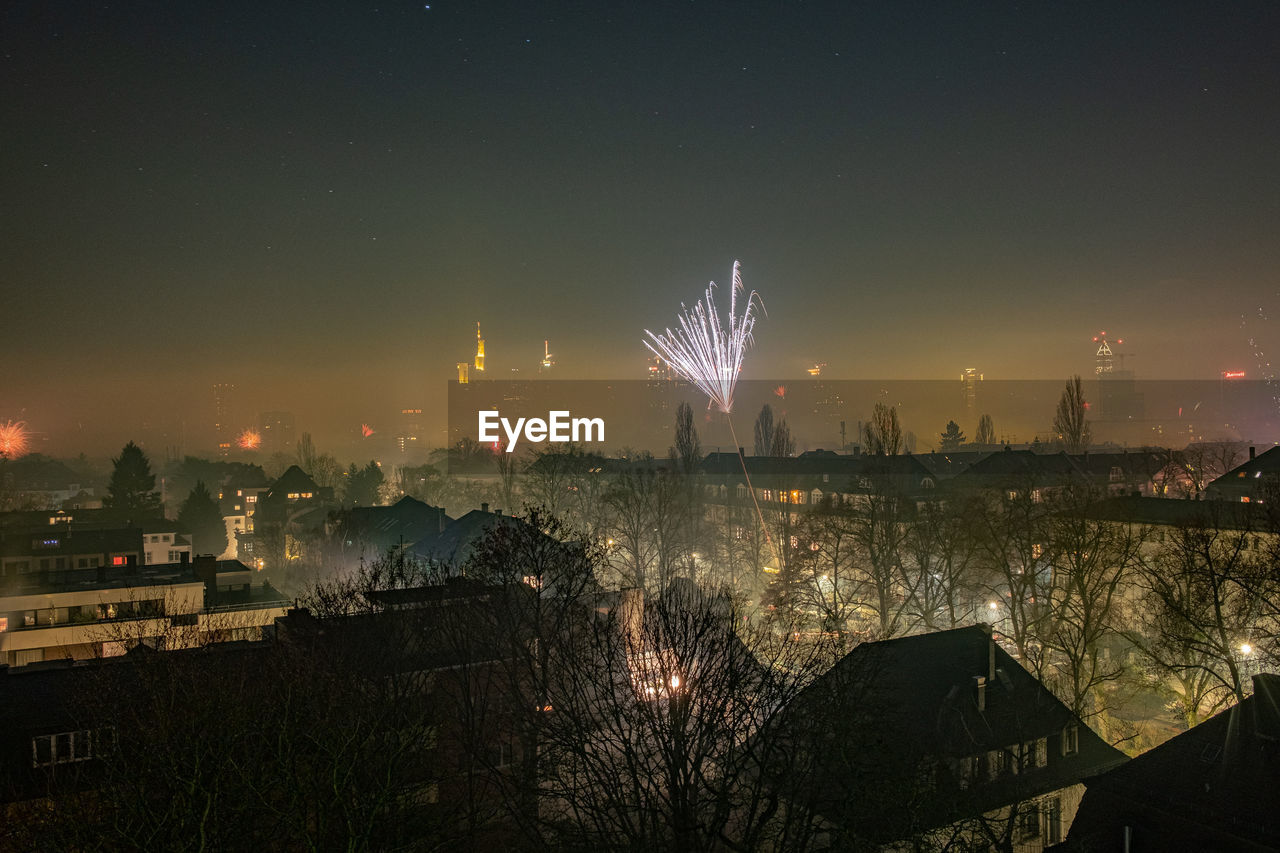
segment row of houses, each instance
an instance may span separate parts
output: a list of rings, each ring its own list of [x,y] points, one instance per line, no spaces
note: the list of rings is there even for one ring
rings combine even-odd
[[[1275,789],[1280,763],[1280,677],[1256,675],[1252,697],[1133,761],[1103,741],[994,641],[989,626],[977,626],[861,644],[776,710],[731,746],[739,753],[757,748],[752,741],[770,737],[774,752],[807,757],[804,786],[758,765],[775,797],[802,806],[815,831],[812,849],[982,848],[1020,851],[1263,850],[1280,848]],[[277,618],[267,640],[173,653],[204,655],[211,676],[225,666],[240,672],[270,671],[268,660],[283,649],[332,660],[360,649],[357,663],[384,683],[401,669],[423,677],[422,694],[433,714],[427,763],[406,768],[402,787],[425,815],[449,816],[454,829],[494,842],[515,836],[525,808],[545,822],[580,820],[593,791],[543,786],[540,798],[512,798],[533,754],[556,757],[554,745],[530,741],[516,708],[524,684],[478,693],[475,685],[491,684],[528,637],[507,645],[496,630],[539,593],[528,585],[498,586],[463,580],[440,586],[384,592],[378,612],[324,618],[295,608]],[[0,669],[0,794],[12,814],[96,781],[89,768],[110,755],[109,722],[83,706],[86,686],[101,691],[104,678],[133,679],[133,656],[73,666]],[[624,653],[607,665],[627,670],[595,682],[617,707],[675,708],[719,687],[702,679],[714,670],[708,660],[738,659],[747,673],[754,658],[705,646],[683,648],[671,630],[650,628],[658,602],[626,589],[617,593],[589,591],[569,611],[578,623],[608,621]],[[576,711],[569,684],[551,676],[536,709],[547,722]]]

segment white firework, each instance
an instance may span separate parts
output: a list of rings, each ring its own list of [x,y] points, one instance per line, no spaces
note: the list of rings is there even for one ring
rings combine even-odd
[[[755,290],[747,294],[742,315],[738,316],[736,306],[739,292],[744,291],[739,264],[735,259],[727,328],[722,322],[714,302],[715,282],[710,282],[703,300],[690,309],[682,303],[678,330],[667,328],[661,336],[646,329],[646,347],[657,356],[666,361],[677,374],[703,391],[709,398],[708,409],[713,405],[725,414],[735,447],[739,446],[731,415],[734,391],[746,350],[754,342],[753,331],[756,318],[753,309],[758,304],[763,311],[763,304]],[[767,542],[772,542],[752,486],[745,459],[739,454],[742,470]]]
[[[763,304],[754,290],[746,298],[742,316],[737,315],[736,303],[739,292],[744,291],[739,262],[735,260],[727,326],[723,323],[714,303],[715,282],[709,284],[704,299],[689,309],[682,302],[678,329],[667,328],[663,334],[656,334],[646,329],[646,348],[668,363],[675,372],[708,395],[710,403],[726,414],[731,411],[734,391],[746,350],[754,341],[753,330],[756,318],[753,308],[758,304],[763,311]]]

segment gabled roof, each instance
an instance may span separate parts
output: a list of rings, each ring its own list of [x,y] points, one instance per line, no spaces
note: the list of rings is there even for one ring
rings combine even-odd
[[[1252,488],[1254,480],[1263,478],[1272,479],[1280,475],[1280,445],[1259,455],[1232,469],[1208,484],[1208,489],[1217,489],[1222,487],[1233,488],[1241,487]]]
[[[987,481],[1006,479],[1030,480],[1039,484],[1061,482],[1073,476],[1082,476],[1083,472],[1066,453],[1041,454],[1028,450],[1014,450],[1007,448],[1002,451],[993,453],[970,467],[955,478],[957,483],[975,484]]]
[[[863,455],[855,456],[832,453],[803,454],[798,457],[740,456],[735,453],[713,452],[700,463],[700,471],[710,476],[741,478],[744,463],[752,478],[759,478],[771,488],[777,485],[768,479],[785,479],[799,486],[822,488],[833,491],[848,490],[857,477],[886,477],[908,481],[916,487],[926,478],[933,478],[932,473],[913,455]]]
[[[373,544],[390,546],[402,543],[411,544],[440,534],[449,521],[443,509],[429,505],[407,495],[391,506],[359,506],[343,511],[340,516],[341,528],[347,537],[363,537]]]
[[[503,525],[511,526],[525,523],[519,519],[483,510],[473,510],[448,523],[442,531],[433,537],[428,537],[418,542],[412,549],[412,553],[420,558],[436,561],[456,568],[465,564],[485,537],[496,527]]]
[[[854,649],[798,697],[787,710],[788,726],[808,740],[818,766],[814,806],[823,814],[856,835],[887,842],[1071,785],[1125,761],[1123,754],[1106,744],[992,639],[988,626],[974,626],[863,644]],[[976,757],[1012,749],[1044,739],[1048,763],[990,780],[966,781],[961,770]],[[1063,749],[1064,733],[1073,729],[1079,746],[1075,753]],[[979,694],[978,678],[986,679]]]
[[[310,492],[314,494],[319,491],[319,487],[313,479],[297,465],[292,465],[271,486],[270,494],[275,497],[292,493]]]
[[[1280,849],[1280,675],[1264,674],[1253,676],[1254,693],[1239,704],[1089,782],[1065,849],[1107,851],[1123,849],[1123,826],[1132,827],[1134,850],[1245,850]]]
[[[1091,509],[1094,517],[1104,520],[1168,526],[1205,524],[1214,525],[1222,529],[1247,530],[1263,529],[1269,520],[1266,509],[1261,505],[1234,502],[1124,496],[1100,502]]]
[[[1170,462],[1170,454],[1149,450],[1135,450],[1118,452],[1093,452],[1071,455],[1071,459],[1082,472],[1091,477],[1102,480],[1108,480],[1113,469],[1119,469],[1126,479],[1150,479]]]

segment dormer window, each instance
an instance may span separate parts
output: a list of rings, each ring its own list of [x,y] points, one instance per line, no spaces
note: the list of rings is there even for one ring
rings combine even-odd
[[[1062,755],[1067,756],[1077,754],[1079,750],[1078,735],[1078,727],[1073,723],[1064,728],[1062,736]]]

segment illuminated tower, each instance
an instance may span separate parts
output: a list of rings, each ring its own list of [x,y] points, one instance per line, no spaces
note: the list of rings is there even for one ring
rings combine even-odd
[[[1114,373],[1113,354],[1106,336],[1106,332],[1102,331],[1098,335],[1093,337],[1093,342],[1098,345],[1095,355],[1095,373],[1099,375]],[[1117,342],[1123,345],[1123,339]]]
[[[469,384],[469,371],[470,365],[466,362],[457,362],[458,380],[459,384]]]
[[[477,321],[477,346],[474,364],[474,368],[478,373],[483,373],[485,369],[485,342],[481,334],[480,323]]]
[[[961,375],[966,413],[972,414],[976,409],[977,384],[983,380],[983,374],[979,373],[976,368],[966,368]]]
[[[549,351],[549,340],[544,340],[544,357],[541,363],[540,372],[549,372],[554,367],[555,363],[552,355]]]
[[[1118,348],[1125,343],[1123,338],[1109,340],[1104,330],[1092,339],[1097,346],[1095,353],[1095,372],[1098,378],[1097,405],[1094,410],[1099,419],[1105,421],[1132,421],[1144,419],[1145,411],[1143,396],[1136,386],[1134,370],[1125,368],[1125,356],[1133,357],[1134,353],[1120,352]]]

